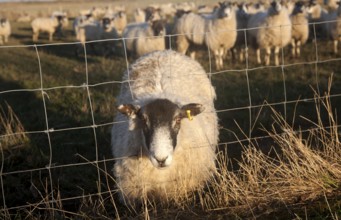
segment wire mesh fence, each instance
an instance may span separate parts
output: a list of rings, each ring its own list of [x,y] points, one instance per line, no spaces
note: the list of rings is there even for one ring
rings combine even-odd
[[[25,45],[1,46],[0,52],[3,56],[0,79],[0,101],[4,107],[6,102],[17,115],[25,130],[12,130],[6,133],[5,126],[13,128],[13,124],[7,122],[0,126],[1,164],[0,182],[1,186],[1,213],[32,212],[36,210],[76,207],[82,200],[96,196],[111,200],[116,193],[115,182],[111,169],[116,159],[111,156],[110,137],[110,128],[115,123],[126,123],[113,121],[115,110],[115,97],[124,81],[120,80],[123,73],[135,59],[128,56],[123,39],[90,41],[83,47],[78,43],[60,43]],[[336,110],[341,104],[340,76],[341,56],[331,54],[331,42],[313,38],[310,42],[302,46],[302,58],[292,58],[288,47],[281,48],[281,64],[277,66],[256,64],[254,51],[246,46],[248,57],[245,61],[239,62],[226,55],[224,69],[216,71],[211,53],[207,47],[199,49],[197,60],[205,69],[217,92],[216,111],[220,120],[220,136],[219,149],[226,150],[232,158],[238,154],[240,144],[247,146],[249,142],[264,142],[265,147],[272,144],[266,140],[270,137],[263,131],[272,127],[273,121],[271,114],[272,109],[279,111],[298,131],[303,132],[318,129],[313,122],[316,118],[314,106],[317,99],[329,98]],[[94,49],[106,42],[114,42],[119,45],[114,54],[106,57],[96,54]],[[13,146],[7,142],[9,138],[21,138],[22,134],[27,136],[20,145]],[[170,35],[168,39],[171,50],[176,48],[172,40],[177,36]],[[76,58],[73,53],[80,46],[83,53]],[[3,116],[8,117],[10,110],[5,108]]]

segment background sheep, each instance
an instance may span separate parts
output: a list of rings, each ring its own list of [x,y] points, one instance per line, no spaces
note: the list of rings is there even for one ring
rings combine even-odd
[[[339,6],[337,9],[337,11],[331,13],[328,19],[329,19],[328,23],[326,23],[327,29],[327,33],[329,37],[333,42],[333,50],[334,54],[337,54],[338,52],[338,42],[341,41],[341,6],[340,2],[338,2]]]
[[[263,12],[257,13],[250,17],[248,24],[248,39],[250,44],[256,49],[257,55],[257,61],[260,65],[261,61],[260,54],[260,49],[265,49],[266,53],[264,59],[265,66],[270,64],[271,49],[274,48],[275,58],[275,65],[279,65],[279,50],[291,42],[291,23],[287,9],[278,1],[273,1],[267,11],[268,12]]]
[[[49,41],[52,41],[53,39],[53,35],[56,31],[60,31],[61,30],[64,19],[63,16],[57,16],[55,17],[53,16],[49,18],[41,18],[43,17],[36,18],[31,22],[31,26],[33,31],[33,37],[32,35],[33,41],[37,41],[38,40],[39,32],[47,32],[49,35]]]
[[[1,45],[8,42],[8,39],[11,34],[11,28],[10,23],[7,19],[3,18],[1,18],[0,21],[0,45]]]
[[[127,26],[123,33],[123,37],[125,42],[126,48],[129,52],[139,57],[140,56],[153,51],[160,50],[165,50],[165,29],[163,21],[157,20],[158,21],[153,21],[142,23],[134,23]]]
[[[121,197],[125,202],[130,203],[144,199],[147,195],[148,199],[157,198],[174,198],[182,196],[194,189],[203,186],[203,182],[207,180],[213,175],[215,168],[215,151],[218,139],[217,115],[214,110],[213,102],[216,96],[215,92],[205,72],[199,63],[188,57],[172,51],[168,50],[151,53],[137,60],[124,75],[121,90],[117,100],[119,105],[118,109],[122,114],[117,114],[112,131],[112,145],[113,155],[117,159],[114,166],[114,172]],[[192,120],[187,117],[186,110],[191,110]],[[129,122],[122,123],[127,115]]]
[[[293,12],[290,17],[292,24],[292,40],[291,38],[292,53],[293,57],[300,56],[300,49],[301,45],[305,44],[308,39],[309,35],[309,25],[305,6],[303,2],[299,1],[300,2],[296,2]]]
[[[215,11],[211,18],[204,17],[193,13],[183,14],[176,22],[174,31],[177,36],[176,39],[177,50],[182,53],[185,54],[191,44],[200,45],[206,44],[211,51],[213,52],[217,70],[221,69],[223,66],[223,56],[226,52],[228,50],[234,46],[236,39],[237,35],[236,31],[237,25],[234,9],[232,9],[231,3],[220,3],[220,7]],[[195,54],[196,53],[192,52],[190,57],[195,58]]]

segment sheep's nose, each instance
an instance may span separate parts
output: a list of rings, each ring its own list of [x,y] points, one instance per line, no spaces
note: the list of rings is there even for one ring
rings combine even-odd
[[[163,159],[157,158],[155,156],[155,159],[159,165],[161,167],[165,167],[165,163],[168,157],[168,156],[164,158],[161,158]]]

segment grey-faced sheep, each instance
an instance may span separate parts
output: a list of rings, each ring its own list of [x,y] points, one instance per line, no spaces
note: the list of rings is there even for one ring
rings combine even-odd
[[[57,31],[61,31],[62,25],[63,25],[64,17],[62,16],[53,16],[49,18],[38,17],[40,18],[35,18],[31,23],[33,34],[32,39],[33,37],[33,41],[37,41],[40,32],[47,32],[49,35],[49,41],[52,41],[53,39],[53,34]]]
[[[190,45],[207,45],[214,55],[217,70],[222,69],[223,65],[223,57],[226,52],[234,46],[237,35],[237,25],[235,12],[230,3],[225,2],[223,3],[218,3],[221,5],[215,11],[213,15],[209,17],[204,17],[194,13],[183,14],[176,22],[174,29],[174,33],[176,34],[176,45],[178,51],[184,54],[186,53]],[[192,52],[190,57],[195,58],[195,52]]]
[[[292,49],[291,47],[293,57],[299,57],[300,55],[301,45],[305,44],[308,39],[309,35],[309,25],[306,11],[306,7],[302,1],[298,1],[295,5],[293,12],[290,17],[291,18],[292,26],[292,36],[291,43]]]
[[[121,89],[117,100],[118,110],[121,114],[117,114],[112,129],[112,149],[115,160],[114,173],[122,201],[132,205],[146,198],[167,201],[167,199],[181,198],[191,191],[203,187],[205,182],[215,174],[215,153],[218,137],[217,116],[214,107],[215,92],[204,70],[197,61],[176,52],[167,50],[154,52],[140,58],[125,72]]]
[[[126,48],[130,53],[138,57],[147,53],[158,50],[165,50],[165,36],[166,32],[164,22],[160,20],[155,20],[157,21],[153,21],[141,23],[133,23],[128,25],[125,29],[123,33],[123,37],[125,42]]]
[[[11,27],[10,23],[7,19],[3,18],[1,18],[0,21],[0,45],[1,45],[8,42],[9,37],[11,34]]]
[[[248,26],[248,41],[250,45],[256,49],[257,55],[257,61],[259,64],[261,63],[260,52],[261,49],[265,49],[266,53],[264,59],[265,66],[270,64],[271,49],[274,48],[275,58],[275,65],[279,65],[279,55],[280,49],[284,47],[291,42],[291,21],[287,9],[278,1],[273,1],[270,6],[266,12],[262,12],[255,14],[249,19]]]

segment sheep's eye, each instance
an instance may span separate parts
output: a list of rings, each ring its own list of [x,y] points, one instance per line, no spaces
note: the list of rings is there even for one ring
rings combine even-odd
[[[176,125],[179,125],[181,122],[181,116],[180,118],[179,116],[174,119]]]

